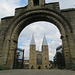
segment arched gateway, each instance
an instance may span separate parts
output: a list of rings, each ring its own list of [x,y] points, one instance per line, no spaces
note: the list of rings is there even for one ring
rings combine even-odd
[[[60,31],[61,33],[61,37],[63,44],[64,50],[64,54],[66,66],[67,70],[69,67],[70,69],[72,65],[75,64],[75,9],[70,9],[60,10],[59,5],[59,3],[57,2],[53,3],[45,4],[45,0],[29,0],[28,3],[28,5],[24,7],[20,8],[17,8],[15,11],[15,16],[7,17],[1,19],[0,30],[0,63],[1,65],[5,65],[11,68],[13,68],[14,60],[14,54],[16,47],[17,49],[18,38],[20,33],[23,29],[25,27],[29,24],[37,21],[47,21],[52,23],[56,25]]]

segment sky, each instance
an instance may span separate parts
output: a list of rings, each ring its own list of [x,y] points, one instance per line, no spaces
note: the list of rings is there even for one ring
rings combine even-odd
[[[28,59],[29,55],[29,51],[31,39],[32,39],[32,35],[34,35],[34,37],[36,45],[36,50],[41,51],[41,48],[44,36],[45,35],[47,43],[48,43],[49,55],[49,60],[53,60],[53,58],[56,52],[56,48],[62,44],[62,40],[60,39],[61,35],[59,30],[58,29],[54,24],[48,22],[42,21],[38,21],[40,22],[35,22],[31,24],[30,24],[22,30],[22,31],[19,36],[18,43],[19,41],[18,46],[19,48],[24,49],[25,49],[25,59]]]
[[[34,35],[35,40],[37,47],[36,48],[37,50],[41,50],[41,48],[43,37],[45,34],[49,47],[49,59],[52,60],[53,60],[54,54],[55,56],[55,51],[56,47],[57,47],[62,44],[62,42],[60,38],[61,35],[60,32],[56,26],[50,23],[46,22],[35,22],[37,23],[33,23],[29,25],[25,28],[23,30],[20,34],[18,41],[18,47],[23,48],[21,49],[25,49],[25,57],[28,58],[29,56],[29,46],[32,35],[33,33]],[[0,20],[1,22],[1,18],[8,16],[13,16],[15,12],[15,8],[17,8],[25,6],[28,4],[28,0],[0,0]],[[75,0],[45,0],[46,3],[59,2],[60,6],[60,9],[62,9],[75,8]],[[38,30],[39,28],[39,32]]]

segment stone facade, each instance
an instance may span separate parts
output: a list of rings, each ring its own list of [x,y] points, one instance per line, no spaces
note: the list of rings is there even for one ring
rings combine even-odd
[[[49,65],[49,58],[48,45],[46,41],[45,37],[44,37],[42,45],[42,51],[36,51],[36,45],[34,41],[34,40],[33,36],[31,42],[30,47],[30,51],[29,64],[29,69],[49,69],[50,68]]]
[[[32,1],[34,0],[28,0],[28,4],[29,3],[27,6],[15,9],[15,14],[14,16],[6,17],[1,19],[0,30],[0,63],[1,65],[5,65],[11,68],[13,68],[14,52],[17,47],[18,39],[20,33],[23,29],[25,27],[29,24],[37,21],[47,21],[52,23],[55,24],[60,31],[61,33],[61,38],[63,43],[64,53],[65,60],[66,66],[67,69],[71,68],[72,65],[75,64],[75,9],[70,9],[60,10],[59,3],[57,2],[47,4],[46,5],[44,0],[39,0],[39,2],[40,4],[34,6],[34,5],[29,2],[35,3]],[[40,2],[41,1],[43,2]]]

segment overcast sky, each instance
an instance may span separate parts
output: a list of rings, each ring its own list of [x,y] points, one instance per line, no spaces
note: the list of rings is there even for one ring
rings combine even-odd
[[[25,49],[25,57],[28,58],[29,56],[29,47],[32,36],[34,34],[35,41],[36,45],[36,50],[42,51],[41,50],[41,48],[44,35],[46,36],[46,39],[48,43],[49,49],[49,59],[52,60],[56,52],[56,48],[62,44],[62,42],[60,38],[61,35],[59,30],[58,29],[55,25],[48,22],[40,21],[39,22],[35,22],[29,25],[24,29],[22,29],[24,30],[20,33],[18,43],[19,41],[18,47],[23,48],[21,49]]]
[[[52,60],[54,55],[55,55],[55,50],[58,46],[62,44],[62,42],[60,38],[61,35],[60,32],[56,26],[50,23],[46,22],[35,22],[37,23],[33,23],[29,25],[25,28],[24,29],[21,33],[19,37],[18,43],[18,47],[25,49],[25,57],[29,57],[29,46],[32,34],[34,34],[35,41],[37,46],[36,45],[37,49],[37,50],[41,50],[41,48],[43,37],[45,34],[49,47],[49,59]],[[7,16],[13,16],[15,11],[15,8],[26,6],[28,4],[28,0],[0,0],[0,19]],[[59,2],[60,4],[60,8],[62,9],[75,8],[75,0],[45,0],[46,3],[55,2]]]

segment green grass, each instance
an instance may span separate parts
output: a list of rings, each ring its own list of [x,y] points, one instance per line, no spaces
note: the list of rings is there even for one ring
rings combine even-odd
[[[0,70],[8,70],[11,69],[5,66],[0,65]]]
[[[75,64],[72,65],[72,70],[74,70],[75,72]]]

